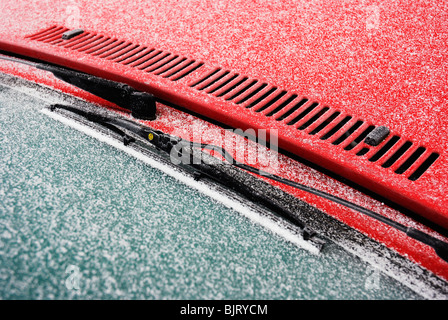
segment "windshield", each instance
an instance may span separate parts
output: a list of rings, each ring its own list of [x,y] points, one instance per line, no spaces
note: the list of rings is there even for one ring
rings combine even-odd
[[[321,254],[315,255],[256,224],[232,209],[127,154],[61,123],[40,112],[48,103],[44,96],[40,98],[0,84],[0,169],[0,295],[2,299],[70,298],[191,299],[419,299],[417,295],[400,283],[371,267],[334,244],[328,243]]]

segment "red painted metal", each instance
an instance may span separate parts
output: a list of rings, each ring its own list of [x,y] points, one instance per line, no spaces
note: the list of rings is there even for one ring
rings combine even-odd
[[[52,10],[44,10],[48,2],[18,2],[0,4],[4,27],[0,32],[0,49],[48,61],[113,80],[125,82],[141,90],[152,92],[162,98],[237,128],[278,129],[280,147],[310,160],[411,209],[448,229],[447,176],[448,116],[446,112],[448,39],[447,6],[444,2],[430,5],[422,1],[403,3],[388,1],[370,5],[364,1],[345,3],[315,2],[311,3],[271,3],[263,5],[237,1],[222,4],[204,1],[124,3],[119,1],[107,1],[96,4],[85,1],[77,1],[70,4],[52,4]],[[311,196],[289,190],[352,226],[383,242],[440,274],[446,274],[446,264],[438,260],[426,247],[374,222]],[[377,147],[367,147],[362,141],[348,151],[349,144],[371,125],[390,127],[391,135]],[[333,115],[335,125],[341,120],[349,120],[330,139],[321,140],[335,126],[329,125],[315,134],[310,134]],[[440,156],[416,181],[408,179],[433,151]],[[401,139],[378,161],[369,161],[395,134]],[[390,156],[404,145],[408,140],[413,144],[391,167],[383,168]],[[420,146],[425,148],[423,154],[402,174],[395,173]],[[70,40],[60,40],[60,33],[75,27],[83,27],[86,33]],[[180,79],[168,72],[183,68],[192,72]],[[239,83],[250,86],[236,98],[234,85]],[[283,173],[291,178],[301,179],[297,171]],[[342,133],[353,127],[350,138],[342,140]],[[67,6],[78,8],[74,17]],[[314,116],[317,122],[310,123]]]

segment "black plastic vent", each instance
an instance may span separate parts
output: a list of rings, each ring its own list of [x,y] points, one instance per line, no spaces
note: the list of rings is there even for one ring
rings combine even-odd
[[[317,102],[268,84],[227,70],[216,68],[189,84],[190,86],[211,95],[233,102],[237,105],[275,119],[317,138],[337,146],[341,146],[343,150],[353,153],[360,157],[365,156],[372,162],[378,162],[382,168],[391,169],[397,174],[404,175],[409,179],[415,181],[437,160],[438,154],[434,153],[428,155],[425,147],[416,146],[410,141],[404,142],[397,148],[391,148],[400,140],[400,136],[393,136],[376,146],[372,146],[365,143],[365,138],[377,127],[362,120],[333,109],[328,106],[324,106]]]
[[[87,32],[83,32],[64,41],[62,35],[70,29],[58,26],[53,26],[25,38],[61,47],[118,63],[166,78],[175,81],[179,80],[194,72],[204,65],[203,63],[164,51],[117,39],[94,33]]]

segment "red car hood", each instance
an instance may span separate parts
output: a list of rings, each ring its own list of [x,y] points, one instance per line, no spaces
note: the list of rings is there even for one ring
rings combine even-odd
[[[200,1],[143,1],[130,3],[119,1],[68,1],[60,3],[17,1],[0,3],[2,26],[0,33],[0,50],[33,57],[113,80],[127,83],[140,90],[151,92],[166,100],[235,128],[277,130],[280,148],[317,164],[411,210],[443,227],[448,228],[447,174],[448,118],[447,110],[448,4],[440,3],[386,1],[378,4],[368,4],[364,1],[330,3],[326,1],[258,4],[245,1],[214,2]],[[375,146],[365,143],[366,135],[382,125],[391,132]],[[81,27],[84,33],[67,40],[61,38],[63,32]]]

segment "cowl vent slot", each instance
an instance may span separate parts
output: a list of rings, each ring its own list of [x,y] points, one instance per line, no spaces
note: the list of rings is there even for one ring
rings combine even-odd
[[[86,31],[67,39],[63,35],[71,31],[67,28],[58,26],[54,26],[25,37],[31,40],[42,42],[83,53],[103,59],[109,60],[133,68],[137,68],[145,72],[154,74],[173,81],[179,80],[193,73],[202,67],[204,63],[164,51],[117,39]]]

